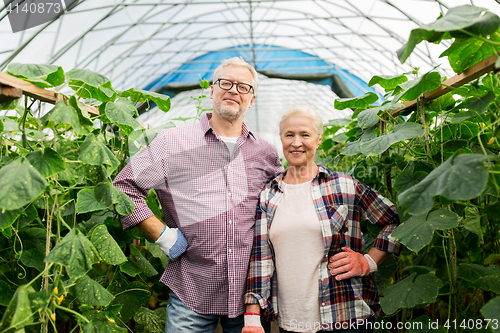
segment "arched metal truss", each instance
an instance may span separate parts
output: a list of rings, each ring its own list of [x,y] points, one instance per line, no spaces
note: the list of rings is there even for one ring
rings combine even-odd
[[[441,12],[458,5],[472,4],[500,14],[500,6],[496,0],[278,0],[236,0],[232,1],[196,0],[81,0],[75,8],[51,22],[17,33],[12,33],[5,7],[0,11],[0,71],[12,62],[57,64],[68,70],[78,67],[91,69],[107,76],[119,90],[134,86],[143,87],[165,73],[173,71],[181,65],[209,52],[231,47],[240,47],[241,52],[248,54],[258,69],[261,61],[287,62],[299,60],[289,58],[275,59],[255,58],[258,45],[271,45],[286,49],[295,49],[317,56],[333,66],[346,70],[366,81],[375,74],[398,74],[419,67],[423,72],[436,67],[445,74],[452,75],[445,60],[438,58],[444,46],[420,43],[406,64],[400,64],[394,52],[408,39],[411,30],[419,25],[434,21]],[[321,68],[311,69],[320,72]]]

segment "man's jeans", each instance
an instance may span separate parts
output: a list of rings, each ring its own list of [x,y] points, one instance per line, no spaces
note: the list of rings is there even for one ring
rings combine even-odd
[[[224,333],[240,333],[244,325],[243,315],[239,316],[236,318],[228,318],[228,316],[213,315],[205,314],[200,314],[190,309],[172,292],[170,292],[170,297],[167,308],[166,333],[213,333],[217,327],[219,320],[223,329]]]

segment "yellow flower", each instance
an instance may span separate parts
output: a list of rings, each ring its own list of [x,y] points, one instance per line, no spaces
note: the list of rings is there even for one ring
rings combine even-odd
[[[56,320],[56,314],[54,313],[50,315],[51,320],[55,322]]]
[[[61,303],[64,299],[64,295],[61,295],[61,296],[57,298],[57,303],[58,305],[61,304]]]
[[[58,289],[56,286],[53,290],[54,295],[55,294],[58,294]]]
[[[108,321],[112,323],[115,323],[115,320],[114,319],[108,318]]]

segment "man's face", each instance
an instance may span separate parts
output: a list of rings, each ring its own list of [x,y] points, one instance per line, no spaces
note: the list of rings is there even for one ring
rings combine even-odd
[[[229,90],[224,90],[219,87],[218,83],[211,86],[211,92],[210,96],[213,100],[213,109],[221,118],[231,122],[233,122],[243,117],[247,109],[251,107],[255,98],[253,90],[247,94],[242,94],[238,92],[236,85],[235,85]],[[251,73],[247,68],[238,66],[230,66],[222,69],[219,77],[236,83],[244,83],[252,85],[253,81]]]

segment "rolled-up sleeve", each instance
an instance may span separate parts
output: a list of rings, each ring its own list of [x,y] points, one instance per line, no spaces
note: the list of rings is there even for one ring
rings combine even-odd
[[[261,194],[257,209],[255,233],[251,255],[247,283],[247,292],[245,296],[245,304],[259,304],[262,309],[268,310],[272,309],[271,298],[271,280],[274,270],[274,265],[271,247],[269,243],[267,216],[267,197],[270,189],[266,188]]]
[[[113,181],[113,185],[127,195],[135,204],[135,208],[132,214],[127,216],[121,216],[122,225],[124,229],[130,229],[149,217],[154,215],[148,206],[145,199],[148,195],[148,189],[166,188],[167,170],[166,161],[167,161],[163,136],[161,131],[149,145],[133,158],[120,172]]]
[[[364,184],[356,180],[356,190],[358,202],[363,212],[362,218],[369,221],[369,222],[382,228],[382,229],[377,236],[373,246],[377,249],[397,255],[401,252],[401,248],[399,241],[390,235],[400,223],[396,206],[389,200],[381,195],[375,190]]]

